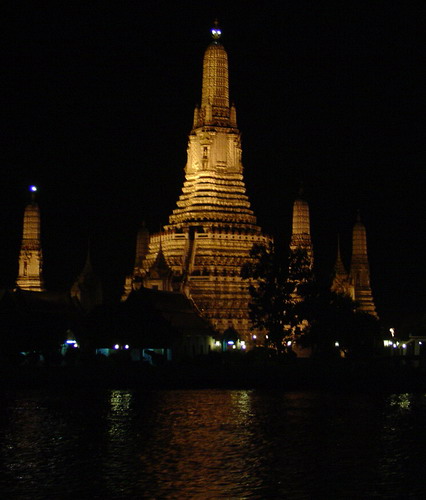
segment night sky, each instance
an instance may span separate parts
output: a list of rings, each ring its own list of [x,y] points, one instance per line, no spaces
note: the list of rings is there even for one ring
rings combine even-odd
[[[124,277],[132,269],[136,231],[143,220],[151,231],[158,231],[174,208],[184,180],[187,138],[192,125],[194,105],[200,102],[203,53],[210,40],[209,30],[215,17],[219,19],[230,64],[231,99],[236,103],[238,124],[242,134],[246,188],[259,223],[265,231],[284,242],[290,237],[292,203],[302,181],[309,203],[316,264],[323,279],[330,274],[335,258],[338,232],[345,264],[349,264],[352,228],[358,208],[367,231],[373,293],[379,315],[389,327],[425,310],[425,264],[424,229],[425,199],[424,46],[420,43],[426,22],[424,2],[388,1],[300,2],[237,1],[221,2],[88,2],[84,3],[38,2],[4,5],[2,17],[6,22],[1,35],[1,140],[0,285],[12,287],[16,278],[23,210],[28,198],[27,185],[34,183],[39,186],[45,283],[49,290],[67,290],[84,265],[89,239],[93,266],[104,282],[107,297],[119,297]]]

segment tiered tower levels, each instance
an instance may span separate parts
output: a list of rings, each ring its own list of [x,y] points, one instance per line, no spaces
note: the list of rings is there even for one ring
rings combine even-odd
[[[218,30],[213,31],[214,39],[204,54],[201,107],[195,109],[193,124],[188,143],[184,185],[175,209],[163,231],[150,237],[149,248],[140,268],[134,271],[143,276],[153,265],[160,249],[183,291],[192,298],[205,317],[209,319],[215,328],[222,332],[232,325],[244,339],[249,341],[251,337],[248,313],[249,294],[247,282],[240,279],[240,269],[247,260],[253,244],[268,244],[269,237],[262,234],[250,205],[244,182],[240,133],[237,127],[235,106],[229,104],[228,58],[225,50],[219,40]],[[144,286],[150,286],[148,278]]]
[[[366,229],[359,216],[353,230],[353,242],[351,263],[349,275],[350,282],[354,289],[354,296],[355,300],[358,304],[358,310],[372,315],[377,317],[370,282],[370,274],[367,250],[367,246]]]
[[[36,291],[43,291],[44,287],[42,275],[42,265],[43,261],[40,237],[40,214],[39,207],[35,200],[35,194],[36,188],[31,186],[32,196],[32,200],[25,208],[23,220],[23,233],[20,251],[18,277],[16,281],[16,285],[23,290]]]
[[[377,318],[378,317],[375,306],[370,281],[370,272],[368,259],[366,230],[364,224],[362,223],[359,214],[353,229],[352,240],[352,254],[349,274],[347,273],[341,259],[340,252],[340,243],[338,246],[337,259],[335,267],[335,274],[331,289],[336,292],[350,296],[357,304],[358,311],[367,313]]]
[[[309,206],[306,200],[305,200],[300,196],[295,201],[293,205],[292,235],[290,245],[291,250],[302,249],[306,251],[309,267],[312,271],[313,267],[313,248],[310,231],[310,217]]]

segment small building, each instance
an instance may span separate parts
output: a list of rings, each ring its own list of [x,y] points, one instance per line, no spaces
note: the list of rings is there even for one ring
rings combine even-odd
[[[210,353],[215,347],[215,331],[201,315],[192,301],[181,293],[152,289],[142,287],[131,292],[125,301],[118,304],[115,310],[108,313],[112,321],[105,320],[106,316],[98,310],[96,316],[104,316],[104,321],[97,322],[96,349],[97,353],[109,356],[115,351],[126,350],[133,360],[147,360],[155,364],[163,360],[178,360],[184,358],[191,358]]]

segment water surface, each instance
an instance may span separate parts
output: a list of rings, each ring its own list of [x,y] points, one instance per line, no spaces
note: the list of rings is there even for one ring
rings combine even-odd
[[[0,396],[0,484],[3,498],[41,499],[94,498],[286,498],[293,499],[316,498],[423,498],[426,473],[426,434],[423,429],[426,421],[426,395],[409,393],[388,395],[299,392],[282,393],[252,390],[186,390],[142,392],[127,390],[80,390],[66,392],[32,391],[13,391]]]

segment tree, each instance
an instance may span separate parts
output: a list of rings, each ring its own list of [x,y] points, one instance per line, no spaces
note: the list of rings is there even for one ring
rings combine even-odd
[[[302,339],[305,343],[314,347],[316,353],[323,354],[327,352],[335,351],[335,343],[343,344],[344,336],[349,334],[349,330],[353,329],[353,320],[355,308],[355,304],[350,297],[330,291],[328,288],[320,286],[317,282],[314,281],[304,288],[304,298],[297,306],[297,314],[305,320],[307,325]]]
[[[350,296],[331,291],[328,287],[320,286],[317,282],[313,281],[304,287],[304,298],[297,306],[297,314],[305,319],[307,323],[307,327],[304,333],[303,340],[314,348],[316,354],[323,356],[336,351],[335,343],[338,343],[340,349],[344,350],[352,356],[366,355],[375,351],[379,336],[379,324],[376,318],[367,313],[356,310],[357,304]]]
[[[322,356],[337,352],[336,344],[352,356],[364,356],[374,352],[378,344],[379,334],[379,323],[373,316],[356,310],[357,304],[348,296],[331,291],[328,287],[320,285],[314,278],[307,253],[303,248],[291,249],[286,258],[281,258],[281,253],[276,252],[274,245],[270,242],[269,246],[254,245],[250,253],[250,260],[242,267],[241,276],[249,281],[249,290],[251,297],[249,308],[249,315],[254,329],[265,330],[268,334],[267,343],[276,349],[279,354],[287,350],[287,341],[295,341],[304,347],[311,346],[316,354]]]
[[[241,268],[241,278],[250,280],[249,289],[251,300],[249,307],[249,315],[254,328],[268,331],[268,343],[280,353],[286,350],[286,342],[293,337],[293,330],[299,322],[296,305],[302,300],[303,289],[305,285],[311,278],[311,272],[306,251],[302,249],[290,250],[287,259],[281,259],[272,242],[268,246],[255,244],[250,252],[250,260]]]

